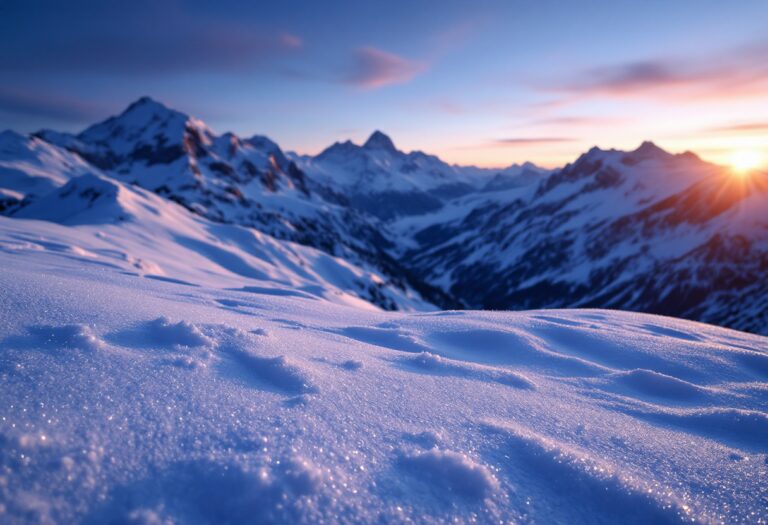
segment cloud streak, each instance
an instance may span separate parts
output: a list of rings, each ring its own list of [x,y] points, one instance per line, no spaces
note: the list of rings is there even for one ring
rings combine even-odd
[[[477,150],[524,147],[531,147],[551,145],[562,144],[577,142],[577,139],[569,137],[553,136],[542,136],[538,137],[511,137],[494,139],[481,144],[459,146],[452,149],[465,150]]]
[[[566,137],[515,137],[511,138],[505,138],[497,139],[490,144],[491,146],[504,147],[509,147],[533,145],[541,145],[573,142],[577,139]]]
[[[699,82],[706,79],[706,75],[690,71],[686,71],[684,66],[669,64],[662,61],[643,61],[591,69],[564,86],[564,90],[578,93],[589,92],[622,95],[650,89],[679,86]]]
[[[545,91],[561,93],[573,100],[596,97],[665,99],[678,101],[722,98],[728,96],[764,96],[768,83],[768,62],[764,59],[768,54],[768,42],[760,42],[752,45],[731,50],[717,56],[687,59],[649,59],[593,68],[578,72],[569,78],[539,86]]]
[[[352,63],[342,78],[345,83],[364,89],[375,89],[390,85],[407,83],[427,69],[426,63],[409,60],[394,54],[371,47],[366,47],[357,50]]]
[[[768,121],[764,121],[762,122],[755,122],[739,123],[713,127],[707,129],[708,132],[713,133],[768,133]]]
[[[4,42],[0,49],[0,69],[7,73],[89,72],[94,73],[159,73],[242,70],[302,48],[304,43],[299,36],[271,27],[259,26],[242,20],[181,9],[176,2],[138,0],[125,3],[54,3],[40,11],[11,6],[10,12],[0,18],[0,31]],[[16,25],[34,27],[34,31],[18,31]]]
[[[0,89],[0,112],[11,114],[39,117],[67,122],[80,123],[102,117],[109,109],[98,104],[81,100],[58,96],[53,94],[46,94],[26,91],[22,92]]]
[[[567,126],[571,127],[588,126],[598,126],[624,124],[628,122],[628,118],[589,116],[562,116],[560,117],[553,117],[536,119],[529,123],[530,126]]]

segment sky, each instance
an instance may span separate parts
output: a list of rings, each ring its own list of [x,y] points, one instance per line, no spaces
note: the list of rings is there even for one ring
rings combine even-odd
[[[591,147],[632,149],[648,139],[671,151],[693,150],[711,161],[726,163],[735,155],[768,155],[768,3],[764,0],[622,0],[600,1],[506,0],[493,1],[413,0],[299,1],[67,0],[0,0],[0,127],[29,133],[45,127],[74,132],[116,113],[144,94],[205,121],[216,132],[232,131],[240,135],[266,134],[285,149],[314,155],[335,141],[351,139],[360,143],[376,128],[388,133],[401,150],[425,150],[453,163],[500,166],[529,160],[550,168],[571,161]]]

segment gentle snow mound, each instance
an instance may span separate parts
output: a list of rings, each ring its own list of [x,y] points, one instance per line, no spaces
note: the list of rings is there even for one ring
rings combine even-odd
[[[28,328],[28,335],[11,338],[6,342],[10,345],[15,345],[28,348],[38,348],[56,351],[68,349],[98,350],[104,346],[103,341],[95,335],[89,326],[81,324],[72,324],[59,326],[43,325],[32,326]]]
[[[147,323],[147,329],[148,335],[158,343],[168,345],[193,346],[201,346],[213,344],[211,339],[204,335],[198,326],[185,321],[181,321],[174,323],[166,317],[161,317]]]
[[[445,490],[470,499],[481,499],[488,496],[499,488],[498,482],[488,467],[475,462],[463,454],[435,449],[428,451],[402,455],[400,462],[404,469],[419,479],[433,485],[437,490]]]

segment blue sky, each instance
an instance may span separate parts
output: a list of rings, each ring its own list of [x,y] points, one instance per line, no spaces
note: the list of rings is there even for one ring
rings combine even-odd
[[[146,0],[127,2],[6,0],[0,4],[0,127],[29,132],[45,127],[75,131],[119,111],[141,95],[148,95],[205,120],[215,130],[267,134],[285,148],[314,154],[337,139],[363,140],[374,128],[386,131],[402,149],[423,149],[455,162],[500,166],[528,159],[549,166],[566,162],[591,146],[631,148],[648,138],[672,150],[692,149],[720,162],[737,149],[766,149],[768,132],[768,1],[514,1],[286,1],[282,2]]]

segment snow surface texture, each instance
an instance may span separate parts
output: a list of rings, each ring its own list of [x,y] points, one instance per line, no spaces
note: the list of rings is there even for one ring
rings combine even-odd
[[[213,225],[151,195],[105,181],[106,208],[86,205],[84,213],[67,206],[69,226],[33,220],[0,218],[0,512],[1,523],[395,523],[407,522],[634,523],[765,523],[768,514],[768,338],[665,317],[596,310],[395,313],[380,311],[344,291],[345,282],[322,277],[314,268],[322,254],[232,226]],[[101,211],[125,215],[125,220],[105,224]],[[217,240],[204,234],[214,227]]]

